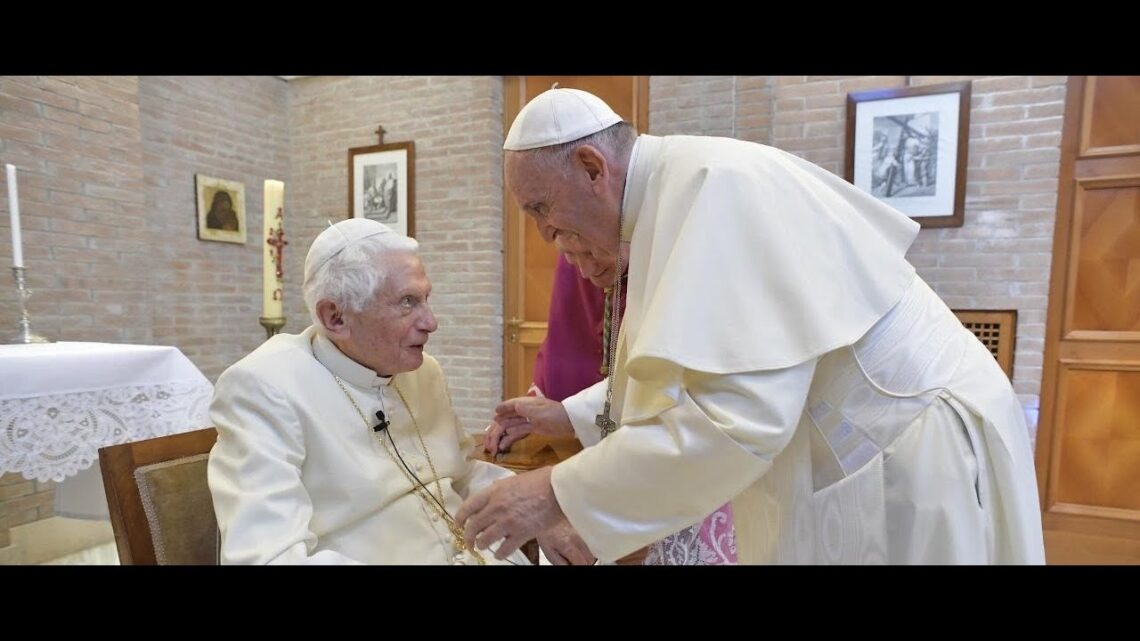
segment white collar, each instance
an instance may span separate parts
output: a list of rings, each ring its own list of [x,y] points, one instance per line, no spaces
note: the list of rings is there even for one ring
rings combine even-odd
[[[316,331],[312,343],[313,354],[333,375],[360,388],[377,390],[391,384],[395,376],[380,376],[373,370],[358,363],[347,356],[326,336],[322,332]]]

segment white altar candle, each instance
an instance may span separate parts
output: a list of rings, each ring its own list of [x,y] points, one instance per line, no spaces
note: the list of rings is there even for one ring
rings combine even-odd
[[[279,232],[283,233],[283,199],[284,183],[276,180],[265,180],[264,185],[264,196],[263,271],[263,317],[283,317],[283,275],[278,275],[278,255],[283,249],[283,236]]]
[[[22,244],[16,176],[16,167],[11,164],[6,164],[8,194],[12,243],[13,267],[23,267]]]

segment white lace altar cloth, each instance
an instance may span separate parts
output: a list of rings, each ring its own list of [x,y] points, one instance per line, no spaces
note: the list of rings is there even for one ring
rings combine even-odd
[[[96,464],[100,447],[193,430],[209,426],[208,407],[213,391],[211,383],[176,347],[78,342],[63,342],[50,344],[0,345],[0,474],[16,471],[28,479],[62,481]]]

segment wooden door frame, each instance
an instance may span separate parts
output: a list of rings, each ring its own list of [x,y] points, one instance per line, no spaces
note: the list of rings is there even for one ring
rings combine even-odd
[[[1043,522],[1050,508],[1049,475],[1053,449],[1054,416],[1056,403],[1059,362],[1057,351],[1059,347],[1069,260],[1074,188],[1073,177],[1083,101],[1074,98],[1076,92],[1083,92],[1084,77],[1070,77],[1067,82],[1066,98],[1063,117],[1057,199],[1048,297],[1041,391],[1036,435],[1035,464]]]
[[[1135,342],[1135,332],[1108,332],[1073,329],[1070,301],[1074,296],[1078,236],[1073,228],[1078,222],[1078,190],[1134,183],[1140,177],[1136,157],[1121,157],[1136,151],[1130,148],[1084,149],[1091,120],[1091,91],[1095,78],[1072,76],[1068,78],[1064,113],[1054,235],[1043,361],[1040,404],[1035,452],[1035,461],[1043,528],[1072,542],[1075,537],[1090,537],[1087,541],[1140,540],[1140,522],[1133,511],[1103,506],[1061,503],[1056,498],[1058,480],[1053,473],[1060,463],[1061,450],[1058,429],[1064,429],[1058,414],[1066,405],[1065,377],[1072,371],[1091,370],[1134,371],[1140,369],[1140,345]],[[1071,559],[1074,553],[1066,548],[1061,554]]]
[[[511,248],[518,248],[525,233],[525,225],[529,223],[527,216],[517,211],[505,184],[505,175],[501,174],[502,178],[503,210],[503,266],[502,350],[501,373],[503,400],[511,396],[508,390],[509,371],[512,366],[522,369],[522,362],[511,365],[509,351],[511,331],[518,331],[518,341],[539,340],[546,334],[546,322],[522,322],[517,329],[511,327],[512,310],[519,310],[525,285],[525,253],[516,251],[512,257]],[[524,105],[526,76],[503,76],[503,135],[505,139],[514,118]],[[634,88],[634,99],[637,123],[647,133],[649,126],[649,76],[637,76]],[[504,154],[500,147],[500,166]],[[512,210],[516,210],[516,215],[512,216]]]

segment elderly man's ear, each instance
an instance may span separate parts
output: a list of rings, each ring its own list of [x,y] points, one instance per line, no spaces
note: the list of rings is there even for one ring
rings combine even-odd
[[[348,338],[350,333],[347,324],[344,319],[342,311],[334,301],[327,299],[323,299],[317,302],[316,307],[317,315],[321,322],[327,336],[334,338]]]
[[[587,173],[591,181],[596,181],[599,176],[603,177],[608,168],[607,162],[605,156],[595,147],[588,144],[580,146],[574,150],[574,157],[577,161]]]

